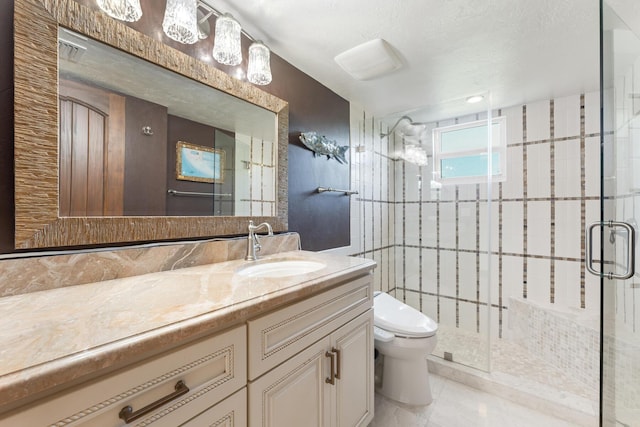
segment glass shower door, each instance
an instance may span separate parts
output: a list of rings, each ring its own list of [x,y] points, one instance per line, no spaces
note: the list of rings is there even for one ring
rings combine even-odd
[[[637,244],[637,226],[640,221],[640,16],[634,9],[636,0],[603,0],[601,4],[601,65],[602,75],[601,94],[602,98],[601,157],[601,222],[592,225],[593,240],[587,242],[587,249],[595,249],[587,256],[587,266],[597,271],[601,278],[601,327],[601,426],[640,426],[640,274],[640,268],[634,254]]]
[[[490,335],[492,318],[500,315],[498,298],[492,299],[491,286],[491,269],[497,262],[498,245],[491,230],[497,231],[497,209],[492,210],[498,194],[494,176],[490,172],[504,171],[503,153],[493,155],[493,127],[486,124],[495,121],[488,91],[478,103],[469,103],[466,98],[455,99],[411,113],[417,121],[425,123],[426,128],[421,137],[429,158],[428,164],[420,167],[407,162],[400,163],[397,181],[408,185],[397,189],[404,211],[396,214],[396,218],[406,218],[399,225],[400,236],[406,247],[403,259],[405,276],[400,279],[406,284],[402,298],[438,323],[437,346],[432,354],[445,360],[484,371],[491,371]],[[405,138],[396,138],[396,147],[399,151],[412,142]],[[440,117],[435,121],[424,119],[422,115],[430,117]]]

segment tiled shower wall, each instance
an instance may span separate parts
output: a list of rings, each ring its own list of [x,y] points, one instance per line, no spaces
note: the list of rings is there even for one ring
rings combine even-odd
[[[509,328],[510,301],[519,301],[582,324],[584,319],[590,326],[599,314],[599,280],[585,273],[583,258],[585,225],[599,218],[599,93],[587,93],[495,110],[493,116],[507,116],[507,179],[488,188],[486,184],[446,185],[439,189],[431,189],[432,165],[421,167],[393,159],[394,145],[402,145],[401,139],[396,137],[389,142],[379,134],[389,128],[356,106],[352,106],[352,186],[361,193],[352,199],[352,253],[375,259],[379,264],[375,277],[377,289],[396,290],[396,294],[440,323],[474,332],[485,332],[490,321],[492,337],[519,339],[518,334],[542,333],[543,328]],[[486,113],[434,123],[431,128],[486,118]],[[528,337],[541,346],[549,344],[543,337]],[[564,361],[576,358],[575,354],[565,354]],[[591,362],[595,353],[589,352],[584,358]],[[491,313],[486,316],[489,296]]]
[[[236,199],[235,216],[276,216],[276,210],[276,158],[277,154],[273,142],[250,137],[246,135],[236,134],[236,143],[235,164],[232,169],[236,171],[235,182],[235,195]]]
[[[388,129],[381,122],[353,103],[350,105],[351,135],[350,165],[351,169],[351,189],[358,191],[357,195],[351,196],[350,214],[351,218],[351,246],[337,251],[346,255],[362,256],[373,259],[379,264],[374,273],[374,286],[376,290],[389,291],[395,289],[395,196],[394,192],[395,166],[397,162],[393,158],[393,151],[385,138],[381,138],[380,134]]]
[[[507,180],[492,184],[490,200],[486,184],[445,185],[439,190],[432,190],[425,178],[431,175],[430,165],[420,171],[414,164],[396,169],[396,243],[414,260],[421,259],[423,264],[406,266],[401,287],[408,291],[420,293],[422,308],[440,321],[462,328],[479,331],[487,329],[476,307],[487,302],[487,280],[490,273],[490,283],[492,336],[502,337],[506,332],[509,298],[519,298],[534,304],[564,312],[597,314],[599,310],[599,284],[595,277],[585,276],[582,258],[584,224],[599,219],[599,97],[596,92],[496,110],[492,114],[507,118]],[[481,116],[471,116],[434,124],[442,126],[485,118]],[[484,257],[490,244],[490,266]],[[419,174],[424,182],[421,191],[417,183]],[[415,274],[420,266],[423,273]]]

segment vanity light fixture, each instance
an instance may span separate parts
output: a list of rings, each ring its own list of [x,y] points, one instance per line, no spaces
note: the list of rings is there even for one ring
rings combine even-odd
[[[142,12],[140,4],[140,0],[97,0],[97,4],[101,10],[110,16],[121,21],[132,22],[138,21],[142,15]]]
[[[243,34],[252,41],[249,51],[248,65],[246,77],[249,82],[258,85],[268,85],[272,80],[270,65],[270,51],[266,45],[260,41],[256,40],[243,30],[238,22],[232,15],[227,13],[223,14],[210,5],[210,0],[167,0],[164,18],[162,25],[165,34],[172,39],[185,44],[193,44],[208,37],[209,26],[207,21],[212,14],[216,17],[214,43],[212,55],[215,60],[223,65],[236,66],[242,63],[241,35]],[[101,10],[113,18],[128,22],[134,22],[140,19],[142,12],[139,0],[97,0],[97,4]],[[236,78],[243,79],[245,73],[237,69],[232,75]],[[207,13],[203,13],[199,8],[205,9]]]
[[[255,41],[249,48],[249,54],[247,75],[247,79],[252,83],[259,85],[264,85],[269,84],[272,80],[272,76],[270,68],[270,50],[260,41]]]
[[[216,61],[222,64],[234,66],[238,65],[242,62],[241,43],[241,25],[235,20],[231,14],[226,13],[217,17],[215,24],[215,35],[213,51],[213,56]]]
[[[248,81],[257,85],[268,85],[272,80],[272,76],[270,66],[270,51],[266,45],[261,41],[257,40],[242,29],[240,25],[231,14],[226,13],[222,14],[210,5],[208,1],[201,1],[199,5],[208,10],[216,16],[213,55],[214,59],[220,63],[233,66],[238,65],[242,62],[241,44],[241,35],[243,34],[253,42],[248,50],[248,63],[246,76]]]
[[[192,44],[199,40],[198,21],[197,16],[198,0],[167,0],[165,12],[162,26],[166,35],[172,39],[185,44]]]

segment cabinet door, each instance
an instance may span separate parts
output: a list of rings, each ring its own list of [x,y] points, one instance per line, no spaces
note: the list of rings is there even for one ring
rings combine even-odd
[[[345,427],[366,426],[373,419],[374,405],[374,375],[373,366],[374,362],[373,321],[373,310],[369,310],[331,334],[333,351],[338,354],[336,367],[339,374],[335,384],[334,401],[332,405],[335,411],[334,419],[336,427]]]
[[[315,342],[327,336],[340,327],[373,307],[373,292],[370,274],[364,276],[301,301],[248,322],[249,362],[249,379],[253,380],[274,367],[284,362]]]
[[[325,337],[298,354],[285,363],[277,367],[249,384],[249,424],[253,427],[279,427],[290,426],[321,427],[330,426],[331,386],[324,381],[330,374],[330,366],[329,359],[326,355],[330,345],[329,337]]]
[[[184,424],[180,427],[247,427],[247,413],[246,415],[247,395],[246,388],[243,388],[231,396],[195,417]]]

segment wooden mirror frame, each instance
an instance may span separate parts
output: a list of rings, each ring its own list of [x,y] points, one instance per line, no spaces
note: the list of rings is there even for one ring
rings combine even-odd
[[[14,21],[14,107],[15,123],[14,152],[15,178],[15,249],[94,245],[246,234],[249,219],[259,222],[268,221],[275,231],[286,231],[288,226],[287,207],[287,157],[289,108],[288,103],[246,82],[234,79],[222,71],[136,31],[102,13],[93,11],[71,0],[15,0]],[[271,111],[277,115],[278,154],[277,167],[277,217],[134,216],[112,217],[59,217],[58,78],[58,26],[66,27],[177,73]]]

